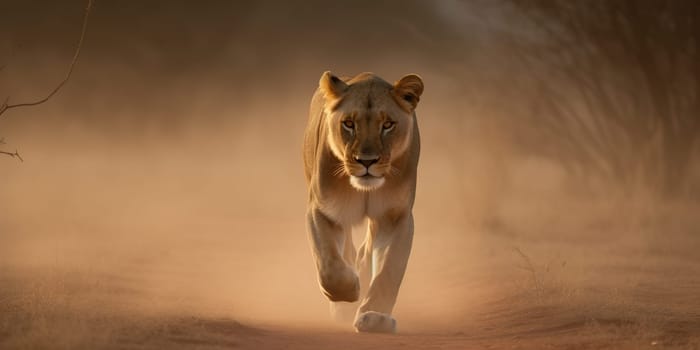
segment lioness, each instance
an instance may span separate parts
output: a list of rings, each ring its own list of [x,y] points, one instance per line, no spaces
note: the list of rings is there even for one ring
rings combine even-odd
[[[412,207],[414,202],[420,145],[415,109],[423,91],[423,81],[415,74],[406,75],[393,85],[371,73],[363,73],[353,78],[339,78],[326,71],[320,78],[319,86],[312,99],[304,143],[304,161],[308,192],[307,226],[321,290],[331,302],[354,302],[362,298],[354,318],[354,327],[359,332],[396,332],[396,321],[391,315],[411,250],[413,231]],[[368,233],[357,254],[352,241],[352,226],[362,223],[366,218],[368,222]]]

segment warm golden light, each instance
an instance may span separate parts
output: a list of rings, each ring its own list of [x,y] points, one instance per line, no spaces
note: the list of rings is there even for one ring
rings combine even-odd
[[[17,152],[24,161],[0,153],[0,348],[257,348],[261,349],[442,348],[645,348],[660,345],[694,348],[700,345],[700,231],[700,183],[697,25],[700,8],[695,1],[651,1],[551,2],[551,7],[517,1],[361,2],[127,2],[103,0],[94,3],[80,56],[66,85],[44,105],[10,109],[0,116],[0,151]],[[322,73],[329,70],[342,77],[372,71],[392,84],[412,72],[420,75],[425,86],[423,93],[399,97],[408,108],[415,105],[421,140],[415,206],[413,247],[393,315],[399,322],[396,336],[355,334],[351,322],[337,323],[330,317],[328,300],[321,292],[306,232],[307,193],[302,148],[310,101]],[[64,78],[81,31],[84,0],[27,2],[17,0],[0,4],[0,102],[17,103],[44,97]],[[377,133],[400,131],[401,119],[376,123]],[[353,232],[358,246],[367,227],[362,223]],[[338,120],[337,126],[356,130],[358,121]]]

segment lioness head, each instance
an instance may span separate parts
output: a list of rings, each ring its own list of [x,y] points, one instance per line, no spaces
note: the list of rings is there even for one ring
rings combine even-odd
[[[333,154],[341,161],[335,175],[348,174],[351,186],[362,191],[370,191],[381,187],[385,182],[386,177],[397,174],[398,170],[392,166],[392,161],[401,157],[411,144],[414,125],[414,112],[423,90],[423,83],[420,77],[413,74],[407,75],[392,85],[371,73],[363,73],[351,79],[341,79],[326,71],[321,77],[319,84],[324,96],[327,119],[328,141]]]

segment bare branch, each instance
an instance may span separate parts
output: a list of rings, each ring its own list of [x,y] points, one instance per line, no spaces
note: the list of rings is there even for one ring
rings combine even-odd
[[[8,104],[9,96],[0,107],[0,116],[8,110],[13,108],[35,106],[46,102],[60,90],[68,81],[73,71],[81,51],[87,27],[89,15],[92,5],[93,0],[88,0],[83,19],[83,22],[80,36],[75,53],[71,62],[68,70],[63,80],[45,97],[37,101],[14,104]],[[20,157],[15,151],[14,156]],[[7,154],[7,152],[1,152]]]
[[[16,149],[14,153],[10,152],[8,152],[0,150],[0,154],[3,154],[8,155],[14,158],[18,158],[19,160],[23,162],[23,159],[20,155]]]

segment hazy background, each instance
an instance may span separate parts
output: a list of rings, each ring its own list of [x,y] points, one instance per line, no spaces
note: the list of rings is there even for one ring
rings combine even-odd
[[[402,330],[508,335],[524,332],[587,332],[611,325],[642,336],[673,339],[683,345],[700,330],[700,274],[698,201],[700,196],[697,32],[699,11],[692,1],[597,1],[584,12],[575,2],[465,1],[354,1],[351,6],[340,2],[222,1],[102,1],[94,4],[81,57],[67,86],[48,103],[32,108],[11,110],[0,117],[1,150],[19,150],[25,161],[0,157],[0,286],[4,310],[31,310],[4,317],[0,339],[16,335],[20,326],[52,335],[34,321],[59,309],[214,315],[254,324],[329,326],[328,307],[317,286],[304,226],[306,192],[301,163],[301,146],[310,98],[324,70],[347,76],[370,70],[392,82],[411,72],[422,75],[426,89],[417,110],[422,146],[415,214],[416,230],[413,253],[395,311]],[[16,103],[46,95],[64,75],[79,35],[84,5],[82,1],[4,1],[0,1],[0,96]],[[680,24],[656,23],[652,15],[665,11]]]

